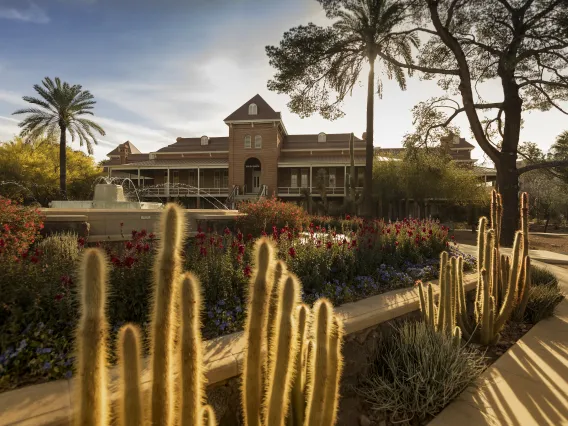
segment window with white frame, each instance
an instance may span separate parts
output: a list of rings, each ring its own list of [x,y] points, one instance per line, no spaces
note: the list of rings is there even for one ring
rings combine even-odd
[[[298,186],[298,169],[294,169],[296,168],[292,169],[291,170],[291,185],[289,185],[293,188],[297,188]]]
[[[301,171],[301,187],[303,188],[307,188],[308,186],[308,169],[306,168],[302,168]]]
[[[336,169],[334,168],[330,168],[328,174],[329,172],[329,185],[327,185],[331,188],[335,188],[336,186]]]
[[[251,148],[251,137],[250,135],[246,135],[244,139],[244,147],[247,148]]]
[[[323,132],[322,132],[318,134],[318,142],[321,143],[326,142],[326,134]]]
[[[207,136],[202,136],[201,139],[201,145],[208,145],[209,139]]]
[[[248,112],[249,115],[257,115],[257,105],[253,103],[249,105]]]
[[[255,138],[255,148],[258,149],[262,148],[262,137],[260,135],[256,135]]]

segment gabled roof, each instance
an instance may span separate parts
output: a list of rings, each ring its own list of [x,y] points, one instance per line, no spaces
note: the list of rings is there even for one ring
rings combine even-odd
[[[129,141],[127,141],[123,143],[118,145],[115,149],[108,153],[107,156],[116,155],[120,155],[119,150],[120,147],[124,145],[127,149],[127,154],[129,155],[134,154],[138,154],[142,153]]]
[[[226,151],[229,151],[228,144],[228,137],[209,137],[207,145],[201,145],[201,137],[196,138],[177,138],[175,143],[160,149],[156,152],[163,153],[199,152]]]
[[[230,121],[253,120],[280,120],[281,116],[280,112],[276,112],[259,94],[257,94],[231,114],[223,121],[227,122]],[[257,115],[248,115],[249,106],[252,102],[257,105]]]
[[[282,145],[282,149],[292,150],[295,149],[349,149],[349,141],[350,133],[344,133],[340,134],[326,134],[326,142],[318,142],[318,134],[288,135],[285,137]],[[366,142],[354,135],[354,148],[363,148],[366,146]]]
[[[440,138],[440,142],[443,143],[448,143],[448,145],[449,149],[462,148],[468,148],[473,149],[476,147],[475,146],[465,140],[465,138],[459,138],[459,142],[456,144],[453,143],[453,138],[450,134],[449,136],[443,137]]]

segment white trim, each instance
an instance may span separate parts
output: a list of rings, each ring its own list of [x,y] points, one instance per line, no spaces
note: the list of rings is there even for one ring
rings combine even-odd
[[[174,165],[164,166],[146,166],[148,167],[142,166],[137,165],[133,167],[128,167],[121,166],[109,168],[109,170],[114,170],[118,171],[125,170],[134,170],[138,169],[147,170],[164,170],[170,168],[174,169],[187,170],[203,168],[204,169],[224,169],[230,167],[227,165],[203,165],[181,166]]]
[[[286,128],[282,120],[283,119],[248,119],[246,120],[225,120],[224,122],[229,125],[235,124],[257,123],[271,123],[276,122],[282,125],[285,135],[289,135]]]
[[[341,163],[289,163],[291,164],[283,163],[278,163],[278,168],[286,168],[309,167],[342,167],[350,164],[343,162]],[[355,162],[355,165],[363,166],[366,164],[363,162]]]

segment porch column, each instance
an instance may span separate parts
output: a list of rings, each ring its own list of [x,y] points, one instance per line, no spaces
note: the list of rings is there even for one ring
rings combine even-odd
[[[170,177],[170,170],[171,169],[167,168],[166,185],[166,192],[165,190],[166,197],[169,197],[169,193]]]
[[[140,168],[138,168],[138,186],[140,189],[140,185],[141,173]]]
[[[348,192],[349,184],[350,182],[347,181],[347,167],[345,164],[344,169],[344,197],[346,197]]]
[[[309,184],[310,190],[310,195],[313,191],[313,187],[312,172],[312,166],[310,166],[310,180]]]
[[[201,204],[200,201],[201,198],[200,193],[200,169],[198,166],[197,171],[197,191],[196,204],[196,208],[199,209]]]

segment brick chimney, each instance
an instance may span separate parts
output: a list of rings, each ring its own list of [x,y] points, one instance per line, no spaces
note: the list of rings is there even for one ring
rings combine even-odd
[[[366,132],[363,132],[362,135],[362,140],[366,140],[366,134],[367,136]]]

